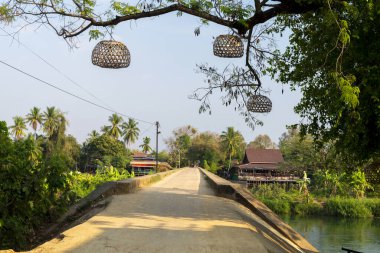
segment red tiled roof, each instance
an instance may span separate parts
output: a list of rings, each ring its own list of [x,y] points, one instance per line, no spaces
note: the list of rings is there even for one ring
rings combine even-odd
[[[137,152],[133,154],[133,157],[136,158],[143,158],[148,157],[148,154],[146,154],[142,152]]]
[[[281,151],[278,149],[256,149],[250,148],[252,149],[246,149],[245,154],[245,162],[258,164],[263,163],[268,163],[266,164],[274,163],[276,163],[275,164],[284,162],[284,160]]]

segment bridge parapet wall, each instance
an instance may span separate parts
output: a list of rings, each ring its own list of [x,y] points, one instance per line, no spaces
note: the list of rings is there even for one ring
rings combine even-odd
[[[80,211],[89,207],[93,204],[101,200],[113,195],[118,195],[131,193],[135,192],[140,188],[151,184],[160,180],[169,175],[179,171],[179,169],[174,169],[176,170],[172,170],[144,176],[140,177],[131,178],[124,180],[107,182],[99,186],[87,196],[79,201],[79,202],[70,208],[70,209],[58,222],[64,220]]]
[[[215,190],[218,196],[219,196],[234,200],[243,205],[249,209],[272,227],[301,248],[304,252],[311,253],[315,253],[320,252],[297,232],[284,222],[270,209],[264,204],[260,201],[254,198],[251,193],[240,185],[232,183],[206,170],[199,168],[201,172],[205,175],[211,185]]]
[[[124,180],[107,182],[99,186],[87,196],[74,205],[62,216],[52,225],[48,228],[47,228],[42,236],[48,238],[50,234],[53,234],[61,229],[61,228],[67,222],[73,221],[82,216],[85,211],[90,209],[94,206],[99,205],[98,203],[105,202],[99,206],[106,205],[110,200],[107,201],[107,198],[113,195],[118,195],[132,193],[137,191],[138,189],[156,182],[162,179],[167,176],[179,171],[181,169],[175,169],[173,170],[167,171],[145,176],[139,177],[131,178]]]

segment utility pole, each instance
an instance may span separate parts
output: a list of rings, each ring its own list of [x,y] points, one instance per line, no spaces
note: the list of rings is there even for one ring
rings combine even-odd
[[[179,163],[178,168],[181,168],[181,157],[180,148],[178,151],[179,157],[178,161]]]
[[[156,121],[155,125],[156,123],[156,174],[158,170],[158,135],[162,132],[159,132],[159,126],[160,126],[158,121]]]

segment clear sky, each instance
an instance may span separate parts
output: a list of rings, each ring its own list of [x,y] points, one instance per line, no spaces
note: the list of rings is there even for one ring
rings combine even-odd
[[[222,106],[218,93],[213,93],[212,100],[213,115],[198,113],[199,102],[187,98],[195,89],[205,85],[203,75],[195,73],[196,64],[205,63],[222,68],[231,63],[244,66],[244,58],[236,59],[225,59],[214,56],[212,50],[213,37],[229,32],[226,28],[213,24],[202,28],[200,36],[194,36],[193,30],[199,23],[198,19],[185,15],[179,18],[174,13],[151,19],[140,20],[136,22],[119,24],[115,31],[114,38],[125,43],[131,52],[131,64],[129,68],[116,70],[100,68],[91,64],[91,52],[97,41],[89,42],[87,34],[79,37],[78,48],[70,50],[65,41],[46,27],[35,30],[30,27],[19,33],[19,39],[23,43],[117,111],[149,122],[160,121],[162,134],[158,143],[163,148],[163,140],[169,137],[173,129],[189,124],[202,131],[211,131],[220,133],[231,125],[242,133],[247,143],[260,134],[268,134],[276,143],[282,133],[286,131],[286,125],[297,123],[301,119],[293,112],[293,108],[302,95],[298,92],[291,92],[285,85],[283,94],[281,94],[281,86],[267,77],[263,77],[263,87],[271,90],[270,97],[273,103],[272,113],[257,116],[264,122],[264,126],[257,126],[254,131],[245,124],[243,117],[233,110],[233,106],[229,107]],[[70,123],[68,133],[74,135],[80,142],[84,141],[91,130],[100,130],[101,126],[107,124],[108,117],[111,113],[88,104],[57,91],[0,64],[0,119],[12,125],[12,117],[17,115],[25,116],[34,105],[44,109],[48,106],[56,106],[66,113]],[[40,78],[78,95],[101,104],[82,90],[70,82],[8,36],[0,36],[0,44],[1,50],[0,59]],[[140,121],[139,126],[143,134],[135,146],[141,144],[142,137],[147,136],[155,139],[155,127]],[[13,31],[13,27],[4,27],[8,31]],[[281,46],[286,40],[277,42]],[[0,35],[5,35],[1,30]]]

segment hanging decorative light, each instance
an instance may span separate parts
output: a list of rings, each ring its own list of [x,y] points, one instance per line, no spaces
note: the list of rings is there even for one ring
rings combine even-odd
[[[244,52],[244,45],[242,41],[238,36],[230,35],[219,35],[215,40],[213,44],[213,51],[215,56],[217,56],[227,58],[239,58],[243,56]]]
[[[94,48],[92,52],[92,62],[93,64],[103,68],[127,68],[130,64],[131,58],[130,53],[127,47],[122,43],[117,41],[111,40],[105,40],[99,42]]]
[[[267,97],[262,95],[253,95],[248,99],[247,104],[247,110],[251,112],[260,113],[268,113],[270,112],[272,108],[272,104],[271,100]]]

